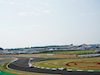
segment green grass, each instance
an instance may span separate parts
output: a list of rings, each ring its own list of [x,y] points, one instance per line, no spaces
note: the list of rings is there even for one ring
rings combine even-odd
[[[47,54],[21,54],[19,55],[7,55],[9,58],[9,56],[13,56],[24,57],[38,57],[51,58],[75,58],[75,57],[63,56],[47,56]]]
[[[89,54],[93,54],[94,50],[71,50],[67,51],[56,51],[43,53],[41,54],[61,54],[74,55],[78,55]]]
[[[36,62],[32,65],[43,67],[47,68],[46,67],[58,68],[63,67],[69,69],[85,69],[96,70],[100,70],[100,65],[97,65],[97,63],[100,63],[100,57],[95,57],[97,58],[87,58],[73,59],[67,59],[53,60],[44,61],[38,62]],[[70,63],[71,62],[76,62],[79,64],[75,65],[73,64],[75,63]],[[67,63],[69,63],[71,64],[68,64],[72,66],[70,67],[71,66],[66,66]],[[85,63],[80,63],[80,62],[84,62]],[[89,63],[88,64],[88,62],[89,62]]]
[[[47,56],[47,54],[41,54],[41,57],[53,58],[76,58],[78,57],[74,57],[66,56]]]

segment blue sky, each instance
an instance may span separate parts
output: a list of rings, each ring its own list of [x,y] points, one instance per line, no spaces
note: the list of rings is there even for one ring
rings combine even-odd
[[[11,48],[28,47],[35,46],[54,45],[65,45],[72,44],[72,43],[76,45],[85,43],[86,44],[96,44],[100,43],[100,34],[99,36],[100,30],[100,0],[0,0],[0,41],[0,46],[4,48]]]

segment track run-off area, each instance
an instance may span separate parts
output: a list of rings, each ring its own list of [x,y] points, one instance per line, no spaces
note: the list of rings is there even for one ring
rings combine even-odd
[[[8,68],[10,69],[22,71],[29,72],[33,73],[31,72],[35,73],[48,74],[46,75],[50,74],[63,75],[100,75],[100,72],[91,72],[79,71],[81,72],[75,71],[70,71],[70,72],[66,70],[54,70],[50,69],[40,68],[34,67],[30,68],[28,63],[29,63],[30,58],[28,57],[17,57],[17,60],[12,62],[7,65]],[[53,60],[64,59],[66,58],[43,58],[37,57],[33,57],[33,60],[30,62],[37,62],[42,61]]]

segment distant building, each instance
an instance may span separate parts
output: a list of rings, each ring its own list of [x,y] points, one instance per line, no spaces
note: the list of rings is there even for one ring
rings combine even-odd
[[[99,48],[99,46],[91,46],[90,48],[94,49]]]
[[[3,52],[3,48],[0,47],[0,54],[4,53]]]
[[[0,47],[0,50],[2,50],[4,49]]]
[[[85,50],[86,46],[84,43],[82,46],[82,50]]]
[[[73,44],[69,45],[72,46],[73,46]]]

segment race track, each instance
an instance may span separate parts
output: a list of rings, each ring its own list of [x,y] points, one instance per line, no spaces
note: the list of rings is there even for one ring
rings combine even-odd
[[[56,71],[48,69],[40,69],[33,67],[35,68],[29,68],[28,63],[30,58],[26,57],[19,57],[18,60],[9,64],[8,67],[11,69],[22,71],[30,72],[37,73],[49,74],[53,74],[64,75],[100,75],[100,72],[75,72],[77,71],[72,72],[68,72],[65,70],[61,71],[57,70]],[[32,62],[44,61],[49,60],[53,60],[60,59],[62,58],[42,58],[34,57]]]

